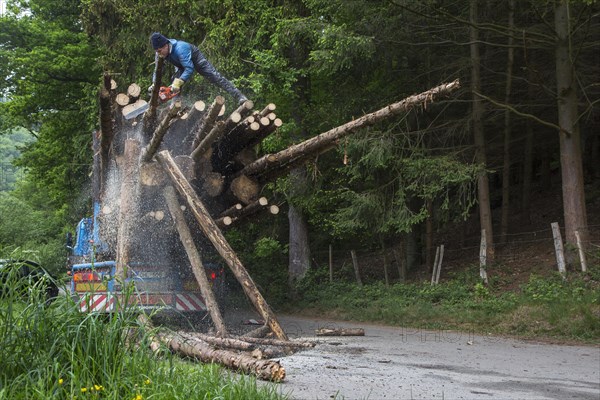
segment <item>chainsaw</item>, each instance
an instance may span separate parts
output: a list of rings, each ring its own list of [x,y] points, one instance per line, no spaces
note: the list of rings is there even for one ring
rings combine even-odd
[[[132,104],[128,105],[129,109],[124,108],[123,113],[125,119],[127,120],[132,119],[138,116],[147,111],[149,107],[149,103],[143,100],[139,100]],[[179,95],[179,92],[174,92],[170,86],[161,86],[158,93],[158,98],[160,103],[164,103],[174,98]]]

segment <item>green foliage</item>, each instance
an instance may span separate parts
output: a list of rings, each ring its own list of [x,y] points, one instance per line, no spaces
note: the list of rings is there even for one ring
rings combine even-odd
[[[474,269],[465,271],[438,285],[432,285],[428,282],[417,283],[395,284],[388,287],[379,282],[360,287],[355,284],[337,280],[331,283],[325,268],[310,271],[297,287],[300,301],[292,306],[293,310],[311,310],[312,314],[321,312],[352,320],[377,322],[408,327],[466,330],[489,333],[597,341],[600,336],[600,322],[597,317],[600,304],[600,296],[597,290],[598,281],[575,278],[565,283],[558,277],[544,278],[533,276],[523,289],[523,293],[499,292],[492,285],[486,286],[478,280]]]
[[[144,327],[136,319],[138,310],[131,308],[112,315],[79,313],[77,304],[67,296],[57,298],[53,301],[45,301],[43,284],[31,288],[26,298],[14,290],[1,290],[0,295],[0,382],[0,399],[32,399],[113,398],[117,399],[178,398],[282,399],[273,385],[259,386],[253,378],[230,375],[219,366],[196,364],[182,361],[165,349],[161,350],[159,360],[149,348],[150,338],[155,332]],[[8,276],[3,289],[17,287],[16,276]]]

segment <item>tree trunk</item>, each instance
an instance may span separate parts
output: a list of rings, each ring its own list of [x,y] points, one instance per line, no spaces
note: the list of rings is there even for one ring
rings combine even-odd
[[[281,327],[275,315],[260,292],[258,290],[254,282],[212,218],[204,205],[190,184],[185,178],[175,163],[169,152],[166,150],[158,153],[157,158],[174,184],[181,196],[185,198],[201,228],[203,232],[226,262],[242,287],[246,295],[269,326],[277,338],[284,340],[288,339]]]
[[[477,26],[478,4],[479,0],[470,0],[470,35],[471,75],[471,83],[473,95],[472,100],[472,127],[474,136],[475,152],[475,158],[476,162],[486,167],[487,163],[485,151],[485,140],[482,121],[484,110],[481,98],[475,93],[481,93],[480,67],[481,59],[479,53],[479,34]],[[489,192],[489,183],[487,174],[483,171],[478,178],[478,199],[480,214],[480,222],[481,228],[486,230],[486,240],[488,244],[487,251],[487,258],[491,263],[494,258],[492,219]]]
[[[188,256],[193,273],[200,288],[201,293],[206,303],[206,306],[217,331],[217,336],[227,336],[227,331],[220,310],[209,281],[206,275],[206,272],[199,253],[196,247],[191,233],[177,199],[173,186],[166,186],[163,193],[169,209],[174,221],[182,243]]]
[[[510,190],[511,150],[510,152],[512,134],[511,129],[511,110],[506,109],[504,112],[504,153],[502,179],[502,199],[501,228],[500,239],[501,243],[505,243],[508,232],[510,209]],[[510,33],[508,37],[506,78],[505,95],[505,104],[511,104],[511,99],[512,77],[514,60],[513,37]],[[508,28],[511,33],[514,28],[514,18],[515,0],[508,0]]]
[[[289,275],[288,277],[290,286],[292,286],[299,280],[305,276],[310,266],[310,250],[308,240],[308,226],[301,211],[290,203],[288,211],[289,231]]]
[[[560,144],[562,185],[565,229],[568,253],[567,261],[570,265],[577,257],[575,250],[577,242],[575,232],[579,231],[583,243],[587,243],[588,235],[587,217],[584,190],[581,139],[578,121],[578,114],[575,72],[573,61],[575,55],[570,52],[571,46],[569,12],[569,2],[565,0],[555,2],[555,25],[557,37],[556,54],[556,65],[558,108],[558,120],[561,131],[559,132]]]

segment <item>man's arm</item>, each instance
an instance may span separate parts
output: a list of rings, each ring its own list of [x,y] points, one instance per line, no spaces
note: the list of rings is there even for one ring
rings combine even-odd
[[[176,56],[183,70],[179,78],[185,82],[189,81],[192,76],[194,72],[194,65],[192,59],[192,47],[188,42],[178,41],[174,47],[173,55]]]

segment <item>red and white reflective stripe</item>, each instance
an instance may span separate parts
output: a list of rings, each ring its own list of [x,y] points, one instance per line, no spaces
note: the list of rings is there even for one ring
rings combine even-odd
[[[180,311],[205,311],[207,310],[206,306],[203,301],[200,297],[194,294],[176,294],[176,309]]]
[[[115,304],[115,297],[105,294],[97,294],[95,295],[85,295],[80,298],[79,306],[80,312],[108,312],[113,311]]]

